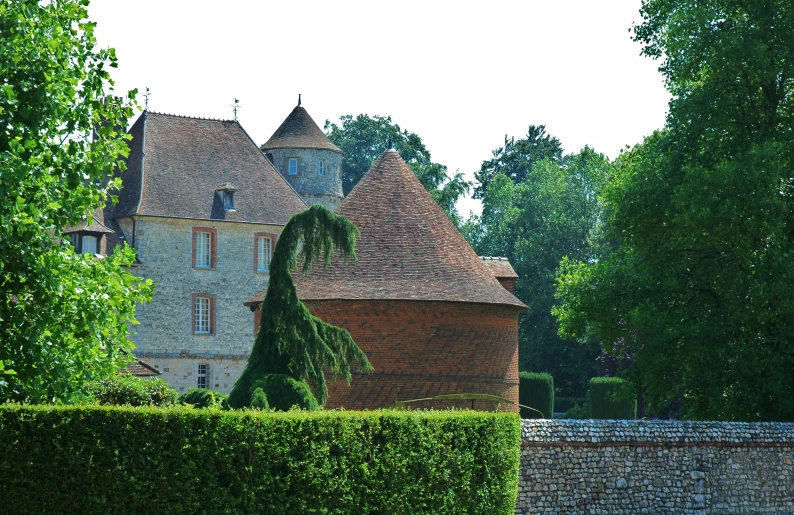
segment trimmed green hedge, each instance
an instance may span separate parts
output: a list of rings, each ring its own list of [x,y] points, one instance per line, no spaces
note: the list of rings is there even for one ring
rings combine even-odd
[[[597,377],[590,380],[590,417],[596,419],[636,419],[637,405],[636,394],[631,398],[628,397],[628,392],[624,391],[628,384],[622,379],[614,377]]]
[[[515,414],[451,411],[298,412],[272,413],[210,410],[81,406],[56,407],[0,405],[0,496],[3,512],[22,514],[55,513],[103,514],[108,513],[379,513],[383,514],[452,513],[513,514],[517,495],[521,424]]]
[[[228,409],[228,395],[212,390],[204,388],[191,388],[178,397],[179,403],[192,406],[199,409],[206,408],[215,407],[224,409]]]
[[[541,412],[543,416],[535,411],[524,408],[520,408],[520,412],[521,418],[528,419],[546,418],[550,419],[553,418],[554,408],[554,393],[553,378],[549,373],[522,372],[519,373],[519,404],[533,408]]]

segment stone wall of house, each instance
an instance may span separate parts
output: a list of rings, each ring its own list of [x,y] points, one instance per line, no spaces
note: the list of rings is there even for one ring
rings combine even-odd
[[[196,386],[196,370],[199,363],[211,364],[211,388],[227,392],[240,374],[253,345],[254,329],[252,313],[243,304],[257,292],[267,288],[269,274],[255,272],[255,234],[264,232],[276,235],[282,230],[281,226],[234,222],[146,217],[137,217],[135,239],[141,264],[133,269],[136,275],[152,279],[156,285],[152,303],[138,307],[137,316],[141,324],[131,327],[137,357],[162,372],[161,377],[180,390]],[[202,227],[215,230],[217,235],[215,267],[211,269],[193,268],[193,227]],[[193,334],[194,298],[196,294],[205,294],[213,298],[214,326],[210,335]]]
[[[275,149],[268,152],[272,154],[274,167],[279,171],[309,205],[321,204],[335,211],[343,199],[341,173],[342,154],[333,151],[314,149]],[[297,175],[288,175],[288,163],[290,158],[297,158]],[[323,160],[325,164],[325,176],[318,175],[317,161]]]
[[[522,420],[522,449],[517,514],[563,513],[570,514],[634,514],[638,513],[671,514],[794,513],[794,423],[730,423],[712,422],[561,420]]]

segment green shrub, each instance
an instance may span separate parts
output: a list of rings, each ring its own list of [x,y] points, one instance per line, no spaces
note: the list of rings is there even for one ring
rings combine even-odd
[[[179,404],[191,405],[196,408],[202,408],[215,407],[224,409],[228,409],[227,402],[228,395],[212,390],[204,388],[191,388],[178,397]]]
[[[263,388],[256,388],[253,393],[251,398],[250,407],[254,409],[263,410],[269,409],[269,406],[266,395],[262,389]]]
[[[262,379],[254,382],[252,391],[261,388],[265,394],[270,407],[278,411],[288,411],[294,406],[306,410],[316,410],[320,408],[319,404],[306,383],[301,381],[298,381],[284,374],[268,374]]]
[[[277,413],[197,410],[184,408],[0,405],[0,496],[3,512],[19,514],[58,513],[104,514],[109,513],[327,513],[464,513],[513,514],[517,497],[520,448],[520,422],[515,414],[459,411],[285,412]]]
[[[553,418],[554,406],[554,392],[553,379],[551,375],[547,373],[519,372],[519,404],[533,408],[541,412],[543,415],[529,409],[524,408],[520,408],[520,412],[521,418],[531,419],[540,418]]]
[[[590,417],[596,419],[635,419],[637,410],[636,394],[629,390],[629,385],[623,379],[612,377],[597,377],[590,380]]]
[[[560,412],[564,413],[578,405],[581,406],[589,402],[588,401],[587,397],[575,397],[559,396],[555,396],[555,412]],[[588,414],[589,417],[589,411]]]
[[[137,406],[172,406],[176,404],[178,393],[174,390],[164,381],[160,379],[142,379],[126,374],[121,374],[93,383],[89,386],[89,391],[94,399],[102,405],[109,405],[120,406],[124,405]]]
[[[586,419],[590,418],[590,406],[589,401],[581,405],[577,404],[565,411],[561,418],[565,419]]]

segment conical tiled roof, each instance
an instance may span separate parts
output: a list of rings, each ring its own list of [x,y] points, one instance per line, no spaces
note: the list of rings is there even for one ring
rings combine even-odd
[[[266,143],[260,147],[264,151],[289,148],[330,150],[341,153],[340,149],[330,141],[303,107],[297,106],[289,115]]]
[[[336,213],[348,218],[362,231],[357,247],[358,261],[345,263],[336,258],[327,268],[318,263],[307,277],[296,277],[296,289],[301,300],[358,299],[445,301],[507,305],[525,309],[525,305],[501,286],[405,163],[396,151],[390,150],[383,154],[340,205]]]

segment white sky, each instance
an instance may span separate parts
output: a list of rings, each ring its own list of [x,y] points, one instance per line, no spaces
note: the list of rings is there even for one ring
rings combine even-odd
[[[566,152],[577,151],[586,144],[614,158],[625,145],[634,145],[664,123],[669,98],[655,61],[639,56],[640,46],[632,41],[628,32],[633,22],[639,22],[640,0],[491,1],[482,3],[401,0],[388,2],[343,0],[318,2],[288,0],[279,2],[230,0],[223,2],[169,0],[137,0],[132,4],[115,0],[93,0],[89,8],[90,19],[98,23],[96,34],[100,46],[116,48],[120,66],[114,73],[117,95],[137,87],[141,106],[146,86],[151,89],[150,110],[199,117],[231,119],[233,98],[240,99],[239,121],[258,144],[265,142],[297,103],[298,92],[303,95],[303,105],[320,126],[345,114],[391,115],[394,122],[420,136],[435,160],[463,173],[470,179],[506,135],[524,137],[529,124],[545,124],[548,132],[560,139]],[[461,214],[479,210],[479,202],[467,198],[458,204]]]

